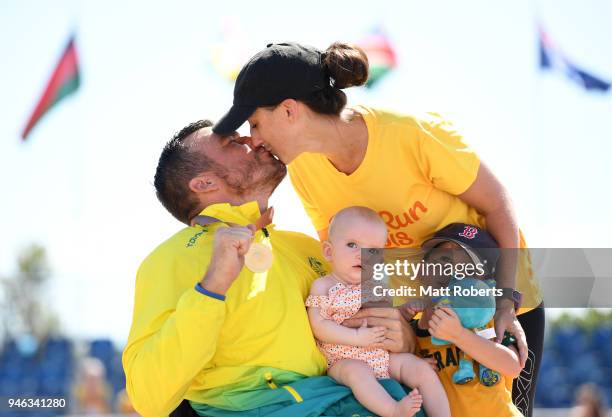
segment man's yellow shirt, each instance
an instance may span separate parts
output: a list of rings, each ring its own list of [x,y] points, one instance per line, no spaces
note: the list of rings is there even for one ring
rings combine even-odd
[[[269,226],[269,239],[274,259],[268,272],[252,273],[245,266],[227,292],[225,301],[206,296],[195,289],[195,285],[203,278],[211,259],[215,229],[227,225],[221,222],[208,225],[184,228],[159,246],[144,260],[137,273],[132,326],[123,356],[127,392],[136,410],[144,416],[167,416],[184,399],[230,409],[240,409],[240,404],[232,401],[234,395],[264,386],[271,374],[281,383],[292,382],[282,380],[297,375],[305,377],[325,374],[326,363],[315,342],[304,305],[311,284],[317,277],[327,274],[328,266],[322,256],[319,242],[301,233],[278,231]],[[260,214],[257,202],[241,205],[217,204],[208,207],[200,214],[243,225],[254,223]],[[257,231],[253,241],[263,241],[263,232]]]

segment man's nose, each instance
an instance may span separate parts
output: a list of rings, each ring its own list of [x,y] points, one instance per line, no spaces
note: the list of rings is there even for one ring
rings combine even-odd
[[[236,141],[237,142],[241,144],[245,144],[252,150],[256,148],[256,145],[253,144],[253,138],[249,136],[241,136],[237,138]]]

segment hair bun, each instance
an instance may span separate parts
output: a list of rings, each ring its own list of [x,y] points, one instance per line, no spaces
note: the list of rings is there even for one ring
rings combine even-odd
[[[340,89],[366,84],[368,77],[368,58],[364,51],[359,47],[345,43],[335,42],[326,49],[322,55],[322,63],[326,71],[334,81],[334,87]]]

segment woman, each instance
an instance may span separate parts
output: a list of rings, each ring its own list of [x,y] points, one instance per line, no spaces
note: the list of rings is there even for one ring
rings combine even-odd
[[[248,119],[251,130],[251,147],[263,146],[288,165],[291,180],[321,239],[326,239],[329,219],[342,208],[354,205],[368,206],[378,212],[390,228],[389,247],[418,247],[436,231],[451,223],[474,224],[490,232],[502,248],[526,248],[507,192],[489,169],[466,144],[451,124],[434,114],[421,118],[363,107],[345,108],[346,96],[342,89],[365,84],[368,76],[368,59],[361,49],[346,44],[334,43],[324,52],[299,44],[272,44],[257,54],[243,67],[236,81],[233,107],[212,129],[219,134],[230,134]],[[544,320],[540,291],[533,279],[527,251],[506,251],[498,263],[498,287],[504,288],[504,297],[499,300],[495,317],[495,329],[500,341],[505,329],[517,337],[523,371],[513,387],[514,402],[524,415],[530,416],[542,347]],[[515,307],[516,288],[523,294],[523,307],[516,318]]]

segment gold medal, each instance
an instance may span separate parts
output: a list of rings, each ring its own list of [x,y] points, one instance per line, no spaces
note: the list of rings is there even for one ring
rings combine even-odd
[[[249,251],[245,254],[245,266],[250,270],[255,273],[260,273],[265,272],[272,266],[273,258],[272,252],[269,246],[259,242],[255,242],[250,245]]]
[[[270,235],[265,226],[271,224],[274,211],[272,207],[265,210],[260,217],[254,224],[256,230],[262,230],[264,237],[263,242],[253,242],[250,246],[249,250],[245,255],[245,266],[254,273],[266,272],[272,266],[273,260],[273,256],[270,241]],[[205,226],[212,223],[219,222],[225,223],[230,227],[235,227],[240,225],[228,222],[224,222],[216,218],[202,215],[198,215],[191,222],[192,225],[197,224],[201,226]]]

